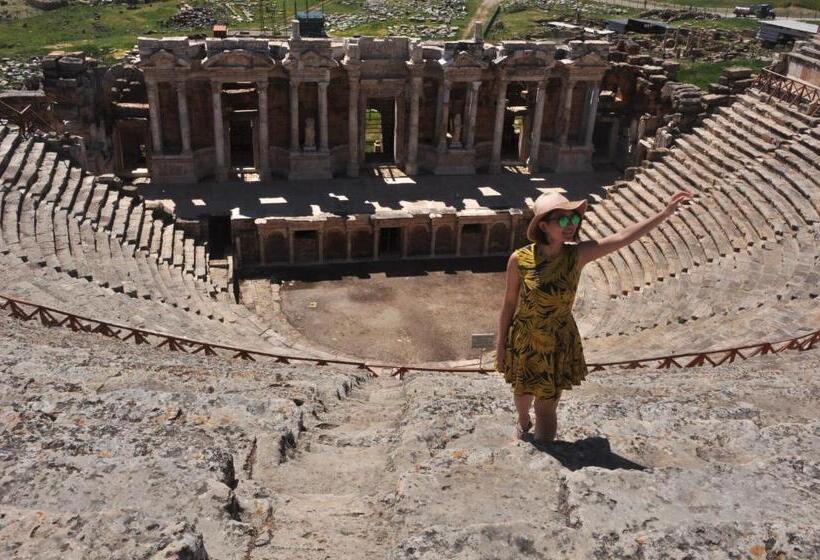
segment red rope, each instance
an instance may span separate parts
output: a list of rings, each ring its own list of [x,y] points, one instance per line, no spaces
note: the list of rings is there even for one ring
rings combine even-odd
[[[367,371],[373,376],[377,377],[376,369],[391,370],[391,374],[402,379],[407,372],[471,373],[490,374],[496,370],[480,368],[444,368],[370,363],[303,356],[284,355],[195,340],[154,331],[141,329],[83,316],[19,299],[0,295],[0,309],[8,310],[10,316],[25,321],[39,318],[42,324],[49,327],[64,327],[76,331],[95,333],[125,341],[132,340],[137,344],[149,344],[149,337],[158,338],[159,342],[155,347],[194,354],[202,353],[208,356],[219,356],[217,350],[229,351],[232,359],[255,361],[257,357],[273,358],[277,363],[310,362],[317,366],[334,365],[354,366]],[[603,371],[608,368],[633,369],[651,367],[662,369],[700,367],[706,365],[716,366],[739,359],[791,350],[804,351],[812,349],[820,340],[820,329],[808,334],[774,342],[765,342],[724,349],[602,363],[588,363],[590,371]],[[24,307],[33,308],[30,313],[25,312]],[[54,314],[63,316],[62,321],[55,318]]]

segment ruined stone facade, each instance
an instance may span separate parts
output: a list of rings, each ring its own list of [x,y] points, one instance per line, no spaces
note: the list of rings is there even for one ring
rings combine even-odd
[[[593,130],[601,80],[607,67],[608,43],[594,41],[568,43],[510,41],[495,45],[484,42],[479,30],[472,41],[429,44],[403,37],[332,39],[300,38],[296,25],[289,40],[276,41],[265,38],[139,39],[140,64],[146,83],[151,126],[150,169],[153,180],[189,182],[210,178],[227,181],[240,168],[253,168],[264,178],[273,175],[294,179],[357,176],[365,160],[365,114],[378,111],[386,159],[408,173],[471,174],[482,171],[499,172],[505,159],[527,165],[531,171],[542,169],[568,171],[590,169]]]

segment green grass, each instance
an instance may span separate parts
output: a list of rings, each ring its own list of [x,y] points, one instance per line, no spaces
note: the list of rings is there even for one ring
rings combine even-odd
[[[487,38],[494,40],[519,39],[529,36],[545,36],[545,29],[538,21],[563,18],[569,16],[574,16],[574,10],[561,8],[546,10],[538,8],[528,8],[523,10],[510,12],[502,11],[496,23]],[[622,18],[637,15],[638,10],[623,8],[614,8],[612,12],[603,7],[602,9],[583,13],[581,18],[590,19],[607,19]]]
[[[774,8],[797,7],[814,10],[820,10],[820,0],[769,0],[762,2],[757,0],[751,1],[725,0],[669,0],[670,3],[686,6],[704,7],[708,8],[715,7],[732,9],[736,6],[741,5],[750,5],[756,3],[770,3]]]
[[[716,83],[721,74],[722,70],[727,67],[736,66],[751,67],[754,71],[758,71],[770,63],[756,59],[735,59],[733,60],[712,63],[700,62],[682,61],[680,70],[677,77],[677,81],[695,84],[703,89],[707,89],[710,83]]]
[[[0,57],[26,57],[45,54],[53,50],[83,50],[92,55],[110,61],[123,51],[132,48],[140,35],[185,35],[184,31],[163,28],[159,23],[177,12],[177,1],[158,1],[152,4],[142,5],[130,10],[121,5],[114,5],[94,7],[82,6],[72,6],[15,21],[0,23]],[[186,32],[205,32],[205,29],[191,29]]]

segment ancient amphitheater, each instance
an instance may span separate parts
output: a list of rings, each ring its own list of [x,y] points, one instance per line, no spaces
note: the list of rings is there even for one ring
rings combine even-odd
[[[0,305],[0,385],[0,554],[4,558],[112,558],[243,559],[701,558],[806,559],[820,557],[820,481],[818,247],[820,232],[820,120],[814,108],[783,96],[789,77],[777,86],[761,82],[675,140],[663,157],[649,159],[594,199],[582,235],[597,239],[660,209],[673,191],[682,188],[695,192],[695,200],[639,242],[585,268],[577,307],[589,363],[628,362],[596,369],[560,404],[560,441],[545,449],[511,439],[513,412],[507,388],[497,375],[386,368],[322,351],[283,322],[265,320],[235,301],[225,270],[212,267],[207,247],[186,232],[168,210],[110,175],[92,175],[74,164],[61,140],[0,124]],[[795,59],[818,73],[820,39],[798,45]],[[772,342],[733,353],[712,351]],[[635,363],[636,358],[673,357]]]

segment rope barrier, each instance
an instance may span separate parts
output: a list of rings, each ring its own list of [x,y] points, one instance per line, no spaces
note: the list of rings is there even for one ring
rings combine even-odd
[[[0,294],[0,310],[7,310],[11,317],[24,321],[39,319],[44,326],[68,328],[73,331],[99,334],[125,342],[131,340],[137,345],[151,345],[151,339],[157,339],[156,348],[163,348],[172,351],[211,356],[224,356],[217,351],[221,351],[232,359],[255,361],[257,357],[272,358],[278,363],[305,362],[318,366],[336,365],[351,366],[367,371],[374,377],[378,377],[376,370],[389,370],[393,376],[403,379],[406,373],[413,371],[420,372],[491,374],[496,370],[483,368],[447,368],[370,363],[358,361],[301,356],[286,355],[201,341],[91,318]],[[789,350],[806,351],[812,349],[820,340],[820,329],[808,334],[773,342],[765,342],[724,349],[601,363],[590,363],[586,365],[593,373],[611,368],[634,369],[653,367],[659,369],[703,367],[708,364],[713,367],[761,355],[776,354]]]

